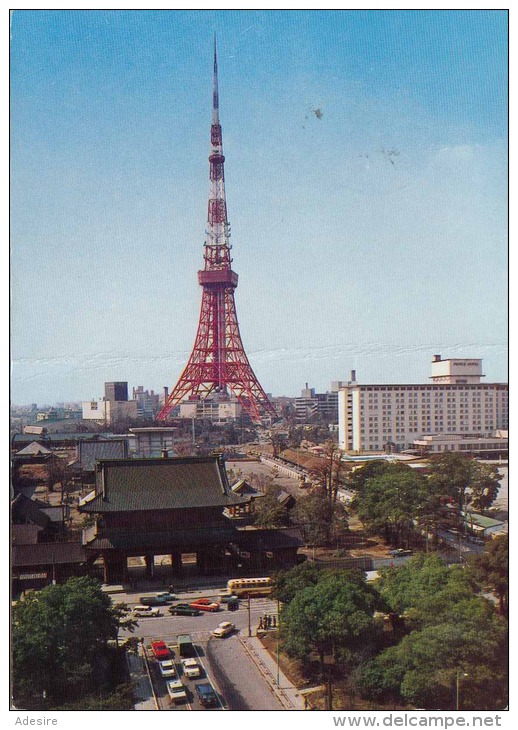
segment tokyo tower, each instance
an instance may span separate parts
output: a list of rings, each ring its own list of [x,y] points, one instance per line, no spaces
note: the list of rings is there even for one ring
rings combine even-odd
[[[203,291],[198,328],[193,349],[187,364],[176,385],[170,394],[158,416],[159,420],[166,420],[174,407],[185,399],[198,400],[213,394],[222,399],[228,398],[232,392],[255,423],[260,422],[263,415],[275,416],[275,410],[252,370],[242,343],[235,306],[234,293],[238,283],[238,275],[231,268],[230,226],[228,222],[224,178],[224,161],[219,110],[216,40],[214,37],[213,103],[212,108],[210,171],[210,193],[208,205],[208,218],[207,239],[204,245],[204,269],[198,272],[198,279]]]

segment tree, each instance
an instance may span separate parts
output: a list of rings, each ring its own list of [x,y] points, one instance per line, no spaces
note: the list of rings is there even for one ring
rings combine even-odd
[[[447,566],[436,556],[417,556],[398,568],[385,568],[381,570],[380,595],[390,609],[405,616],[406,635],[399,643],[385,650],[361,669],[357,684],[365,696],[408,702],[419,707],[439,709],[455,708],[456,674],[463,677],[463,709],[500,709],[506,705],[506,655],[507,635],[505,623],[496,613],[494,606],[490,601],[476,594],[477,586],[470,572],[459,566]]]
[[[325,675],[325,657],[330,656],[354,664],[355,655],[362,653],[364,649],[372,640],[375,633],[374,611],[377,604],[377,596],[373,588],[367,584],[362,573],[358,571],[325,572],[317,583],[296,592],[290,603],[283,607],[280,624],[280,634],[284,650],[291,656],[307,661],[309,654],[315,652],[319,658],[322,675]]]
[[[71,579],[64,584],[49,586],[39,592],[31,594],[24,600],[16,604],[13,610],[12,647],[13,665],[13,688],[15,697],[41,697],[44,691],[50,701],[62,701],[69,693],[84,694],[102,673],[103,658],[109,639],[113,637],[114,621],[109,597],[102,592],[99,582],[91,578],[83,577]]]
[[[365,488],[367,481],[384,473],[389,469],[391,465],[386,460],[372,460],[363,466],[352,471],[348,478],[348,488],[353,491],[362,494]]]
[[[475,583],[468,573],[460,566],[448,566],[436,555],[426,555],[422,554],[414,557],[398,568],[385,567],[381,569],[381,578],[379,586],[380,594],[390,610],[398,614],[405,614],[412,625],[421,627],[452,615],[452,608],[461,601],[472,598],[476,589]]]
[[[420,630],[412,631],[396,645],[385,650],[364,666],[358,679],[358,685],[364,696],[396,700],[410,703],[418,707],[447,710],[455,709],[456,701],[457,677],[462,676],[462,696],[461,710],[491,710],[502,709],[508,704],[506,668],[507,634],[504,623],[495,613],[490,603],[481,598],[473,597],[452,607],[454,612],[450,619],[426,626]]]
[[[508,535],[503,535],[495,538],[486,545],[483,552],[469,558],[469,568],[474,578],[484,590],[494,590],[499,602],[499,610],[502,616],[508,616],[509,572],[509,556]]]
[[[305,562],[300,565],[296,566],[288,571],[281,571],[274,577],[273,581],[272,594],[274,598],[285,604],[290,603],[298,592],[310,586],[316,585],[322,577],[322,572],[313,562]]]
[[[342,453],[338,446],[331,441],[326,441],[324,445],[324,453],[320,460],[319,466],[313,469],[313,476],[316,483],[323,490],[329,501],[336,502],[338,494],[339,487],[344,484],[345,478],[345,463],[342,459]]]
[[[469,503],[475,510],[483,513],[489,509],[493,504],[498,495],[501,477],[495,464],[484,464],[477,461],[471,461],[471,477],[469,487]]]
[[[390,465],[386,469],[380,470],[378,476],[367,479],[354,499],[353,505],[367,530],[372,533],[382,533],[387,541],[392,544],[405,545],[413,541],[415,534],[415,520],[427,499],[427,486],[425,478],[407,466],[395,465]]]
[[[270,439],[270,442],[273,448],[273,456],[275,457],[279,456],[281,452],[287,448],[287,439],[285,434],[276,432],[272,432]]]
[[[263,496],[254,501],[255,510],[254,515],[254,521],[257,526],[262,527],[278,527],[288,524],[289,518],[286,509],[279,503],[278,498],[281,492],[280,488],[270,483],[266,488]]]
[[[131,616],[131,610],[127,604],[123,602],[120,602],[113,605],[111,611],[113,627],[113,631],[115,638],[117,648],[119,645],[119,635],[121,628],[134,634],[135,628],[139,626],[139,622]]]
[[[330,501],[327,494],[321,489],[316,489],[310,493],[298,498],[292,514],[292,519],[303,526],[306,544],[316,546],[323,546],[340,542],[348,530],[347,512],[343,503]]]

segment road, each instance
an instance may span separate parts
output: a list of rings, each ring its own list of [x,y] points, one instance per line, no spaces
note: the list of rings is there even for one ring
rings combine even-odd
[[[224,610],[213,613],[203,613],[197,617],[171,616],[165,607],[160,608],[162,615],[158,617],[140,618],[138,626],[133,634],[121,629],[120,638],[133,635],[143,638],[146,649],[151,677],[160,708],[166,710],[201,710],[193,688],[198,681],[209,680],[219,696],[221,707],[213,709],[246,710],[282,710],[283,708],[273,694],[254,663],[247,655],[238,639],[238,635],[248,636],[248,622],[254,630],[265,613],[272,615],[277,613],[277,603],[267,598],[257,598],[250,601],[250,613],[248,609],[248,601],[241,601],[239,610],[231,612]],[[165,680],[161,677],[150,649],[151,640],[163,639],[173,652],[177,671],[181,677],[181,667],[175,641],[179,634],[191,634],[204,674],[199,680],[184,680],[188,695],[188,702],[175,707],[168,700]],[[234,635],[221,639],[211,639],[211,632],[221,621],[231,621],[237,627]],[[124,602],[131,606],[140,602],[140,594],[117,594],[111,597],[114,603]],[[178,602],[191,601],[200,594],[209,597],[218,596],[209,592],[196,591],[187,594],[178,593]]]
[[[249,658],[237,636],[233,636],[226,639],[211,639],[208,643],[206,649],[206,657],[219,686],[231,710],[264,710],[279,711],[285,709],[274,694],[269,689],[253,661]]]

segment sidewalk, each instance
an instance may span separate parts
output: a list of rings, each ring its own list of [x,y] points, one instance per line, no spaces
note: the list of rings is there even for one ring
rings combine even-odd
[[[257,637],[253,636],[248,638],[239,637],[240,641],[245,649],[247,653],[254,662],[265,680],[286,710],[304,710],[305,706],[304,697],[300,692],[287,678],[282,671],[278,671],[277,664],[275,660]],[[279,680],[277,683],[277,676]]]
[[[141,654],[141,647],[139,647],[139,655],[132,652],[127,652],[127,658],[129,671],[131,680],[135,683],[134,696],[134,709],[144,711],[156,711],[157,709],[151,684],[144,659]]]

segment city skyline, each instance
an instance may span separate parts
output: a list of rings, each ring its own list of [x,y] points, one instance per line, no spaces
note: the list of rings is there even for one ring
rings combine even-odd
[[[241,277],[236,298],[244,346],[263,388],[274,395],[297,396],[306,381],[320,393],[355,369],[360,382],[427,382],[432,356],[482,358],[487,382],[507,381],[507,13],[496,11],[14,11],[11,28],[12,294],[12,399],[15,403],[78,401],[100,396],[104,381],[123,380],[157,391],[175,384],[191,348],[202,295],[195,276],[202,263],[206,215],[208,132],[210,128],[212,33],[218,33],[221,118],[225,143],[227,196],[235,269]]]

